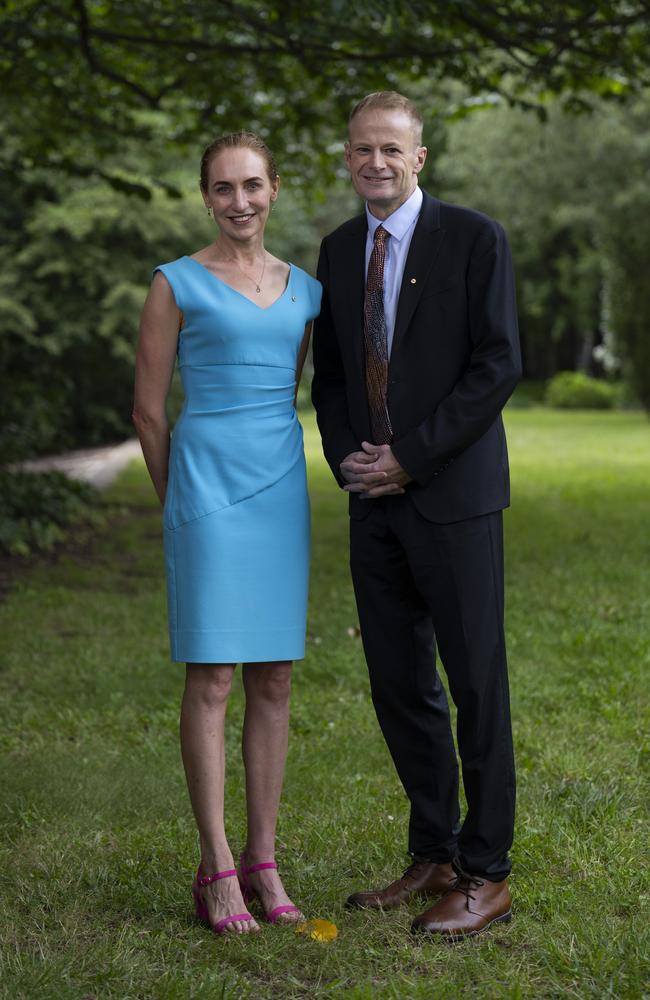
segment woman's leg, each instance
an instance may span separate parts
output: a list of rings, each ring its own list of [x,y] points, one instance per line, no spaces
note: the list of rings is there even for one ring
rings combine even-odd
[[[248,835],[244,858],[249,866],[274,860],[276,824],[283,781],[288,742],[289,708],[292,663],[287,662],[244,664],[243,673],[246,702],[242,749],[246,773],[246,788],[248,819]],[[265,911],[269,912],[276,907],[291,904],[276,870],[268,869],[248,875],[250,883],[259,894]],[[280,918],[287,921],[301,919],[303,915],[292,913]]]
[[[224,824],[224,780],[225,770],[224,727],[226,711],[234,670],[234,665],[187,663],[180,724],[181,749],[191,803],[199,831],[201,854],[201,874],[205,876],[234,867],[232,855],[226,839]],[[213,924],[231,914],[245,913],[247,909],[243,901],[236,877],[219,880],[200,890]],[[243,932],[258,928],[254,921],[238,921],[226,926],[229,932]]]

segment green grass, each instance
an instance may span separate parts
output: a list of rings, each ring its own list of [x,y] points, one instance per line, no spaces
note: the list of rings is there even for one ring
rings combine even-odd
[[[313,576],[307,657],[295,670],[290,756],[279,830],[279,859],[289,889],[308,913],[335,921],[339,939],[328,946],[299,938],[291,930],[266,927],[253,940],[219,940],[192,922],[189,889],[198,854],[177,747],[177,716],[184,669],[168,661],[159,514],[141,465],[133,465],[109,494],[119,507],[109,530],[23,572],[0,608],[0,686],[2,694],[2,869],[0,997],[44,1000],[345,997],[349,1000],[502,997],[640,998],[648,995],[648,736],[647,679],[650,662],[650,424],[637,413],[558,413],[533,407],[508,411],[514,503],[506,516],[508,629],[519,795],[512,887],[516,913],[512,924],[455,947],[412,939],[407,930],[418,905],[383,916],[344,912],[340,903],[351,890],[388,880],[405,865],[407,806],[373,716],[347,568],[345,504],[322,462],[311,415],[305,416],[314,520]],[[237,685],[228,718],[227,816],[232,848],[241,844],[244,827],[243,774],[238,748],[243,702]]]

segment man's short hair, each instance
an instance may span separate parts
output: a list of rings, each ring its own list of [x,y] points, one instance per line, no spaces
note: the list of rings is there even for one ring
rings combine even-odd
[[[423,117],[414,103],[407,97],[395,91],[381,91],[368,94],[355,105],[350,114],[348,124],[359,114],[367,109],[386,110],[396,110],[404,112],[411,119],[419,144],[422,139]]]

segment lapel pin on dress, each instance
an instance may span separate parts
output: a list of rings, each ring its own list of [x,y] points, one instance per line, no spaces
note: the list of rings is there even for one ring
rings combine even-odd
[[[417,280],[415,277],[413,277],[410,279],[410,283],[413,285],[415,285]]]

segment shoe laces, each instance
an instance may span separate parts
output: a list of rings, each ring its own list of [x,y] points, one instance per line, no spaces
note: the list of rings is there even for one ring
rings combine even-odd
[[[461,870],[457,874],[456,881],[451,887],[450,891],[458,892],[466,897],[465,907],[469,910],[469,906],[470,900],[475,901],[476,898],[471,891],[483,887],[485,884],[484,880]]]
[[[405,879],[415,880],[418,872],[422,865],[427,864],[427,862],[415,860],[409,864],[401,877],[403,881]]]

